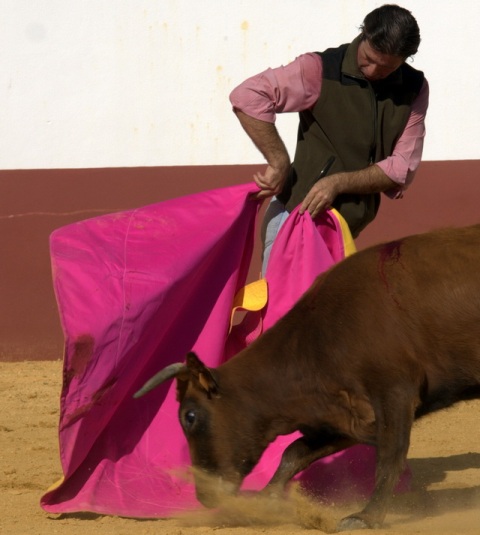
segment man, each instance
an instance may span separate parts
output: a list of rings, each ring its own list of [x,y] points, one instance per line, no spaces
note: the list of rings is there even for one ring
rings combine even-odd
[[[275,236],[290,211],[300,204],[300,213],[308,211],[313,218],[330,207],[336,208],[346,220],[354,238],[377,216],[381,191],[393,198],[400,198],[413,179],[421,159],[425,130],[424,121],[428,105],[428,84],[423,74],[404,63],[418,51],[420,36],[418,24],[409,11],[396,5],[384,5],[368,14],[361,27],[361,33],[352,43],[318,53],[303,54],[287,66],[267,70],[247,80],[231,92],[230,99],[234,110],[243,128],[266,159],[268,165],[264,173],[257,172],[253,177],[260,190],[258,198],[274,197],[265,216],[265,234],[264,269]],[[300,120],[295,156],[292,163],[275,126],[276,112],[299,112]]]

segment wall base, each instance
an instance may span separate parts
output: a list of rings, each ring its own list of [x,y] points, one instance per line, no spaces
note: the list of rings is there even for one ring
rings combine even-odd
[[[193,193],[250,181],[253,173],[263,167],[255,165],[240,166],[215,166],[99,169],[0,171],[0,244],[2,255],[0,266],[0,361],[45,360],[63,358],[63,338],[51,281],[49,250],[49,235],[55,229],[73,222],[107,213],[134,208]],[[444,226],[462,226],[480,222],[478,203],[480,161],[463,161],[423,162],[413,185],[402,200],[394,201],[384,197],[377,218],[357,240],[357,247],[361,249],[372,244]],[[258,274],[260,260],[251,270]]]

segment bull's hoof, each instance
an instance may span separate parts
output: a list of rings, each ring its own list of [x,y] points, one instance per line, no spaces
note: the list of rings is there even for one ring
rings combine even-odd
[[[362,519],[358,517],[353,516],[349,516],[342,519],[337,526],[337,532],[345,531],[365,529],[370,529],[370,526]]]
[[[274,500],[279,500],[285,498],[285,487],[282,485],[273,485],[271,486],[267,485],[267,486],[263,488],[260,492],[261,495],[270,498]]]

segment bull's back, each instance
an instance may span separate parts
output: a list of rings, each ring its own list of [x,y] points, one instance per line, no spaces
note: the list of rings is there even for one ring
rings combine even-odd
[[[384,369],[386,373],[398,373],[403,366],[406,374],[413,367],[419,373],[425,373],[432,389],[450,373],[454,381],[461,381],[460,375],[480,381],[480,225],[465,228],[449,229],[408,237],[361,251],[337,265],[327,273],[319,277],[299,305],[305,319],[297,324],[307,338],[309,332],[315,332],[318,339],[315,350],[322,353],[327,360],[332,360],[339,373],[367,374],[370,369]]]
[[[340,301],[343,308],[347,311],[350,302],[354,304],[354,312],[360,315],[362,310],[370,313],[379,308],[390,313],[419,321],[422,317],[433,322],[436,316],[454,324],[461,324],[480,312],[480,224],[471,227],[443,230],[408,237],[388,243],[378,245],[357,253],[336,266],[324,277],[317,280],[317,290],[313,290],[321,301],[336,305]]]
[[[445,230],[410,237],[378,246],[370,250],[366,256],[368,264],[367,270],[371,273],[376,292],[382,294],[388,304],[400,314],[422,323],[422,319],[432,324],[432,328],[440,321],[448,324],[461,326],[470,322],[480,313],[480,278],[478,274],[480,263],[480,225],[472,227]]]

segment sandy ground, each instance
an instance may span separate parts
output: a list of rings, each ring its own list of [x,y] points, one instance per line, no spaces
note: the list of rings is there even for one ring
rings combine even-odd
[[[0,362],[0,394],[2,402],[0,420],[0,534],[40,534],[64,533],[69,535],[101,533],[120,535],[125,534],[200,535],[214,531],[221,535],[240,535],[257,533],[276,535],[330,532],[343,513],[356,511],[355,506],[344,512],[338,508],[327,508],[308,502],[302,497],[293,497],[289,503],[281,504],[264,503],[256,498],[233,505],[221,513],[207,513],[191,517],[162,520],[141,520],[85,514],[63,515],[48,514],[39,507],[39,500],[44,491],[62,475],[58,457],[57,430],[61,381],[61,361],[42,361],[17,363]],[[413,432],[409,459],[414,475],[414,487],[411,492],[395,499],[385,525],[377,534],[414,534],[476,535],[480,534],[480,430],[479,423],[480,401],[463,402],[452,408],[417,422]]]

